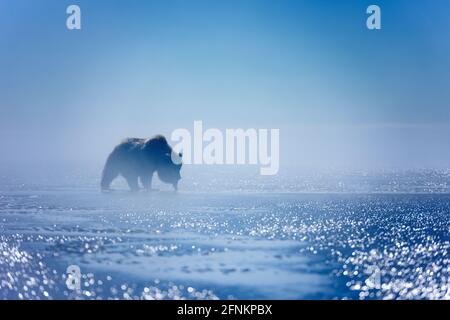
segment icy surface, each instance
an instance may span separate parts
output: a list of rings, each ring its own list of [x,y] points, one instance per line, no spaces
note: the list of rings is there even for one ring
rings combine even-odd
[[[179,193],[164,191],[132,195],[125,191],[103,194],[99,192],[95,180],[80,178],[71,188],[37,180],[27,185],[13,179],[4,180],[0,193],[0,298],[7,299],[218,299],[302,298],[401,299],[449,299],[450,195],[443,193],[412,192],[408,193],[340,193],[323,191],[319,193],[253,191],[247,192],[234,190],[215,192],[198,191],[186,182]],[[70,265],[79,265],[82,274],[81,291],[69,290],[66,285],[66,268]],[[373,284],[374,269],[380,285]]]

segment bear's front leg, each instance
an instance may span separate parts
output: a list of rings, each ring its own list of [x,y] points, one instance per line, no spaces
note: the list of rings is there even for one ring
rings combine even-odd
[[[101,182],[101,187],[102,191],[106,191],[110,190],[110,185],[114,179],[118,176],[119,172],[116,166],[115,166],[113,162],[112,164],[110,159],[108,159],[107,163],[106,163],[102,173]]]

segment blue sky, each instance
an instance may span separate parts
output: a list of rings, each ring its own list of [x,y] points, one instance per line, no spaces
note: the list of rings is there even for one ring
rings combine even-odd
[[[193,120],[203,120],[206,127],[232,128],[239,127],[281,128],[282,161],[300,166],[396,167],[446,167],[450,161],[448,142],[450,135],[450,71],[450,1],[424,1],[322,1],[233,0],[229,1],[120,1],[2,0],[0,4],[0,147],[5,151],[4,162],[29,161],[28,152],[33,153],[32,161],[65,161],[102,162],[109,149],[122,138],[128,136],[149,136],[160,132],[166,134],[179,127],[191,128]],[[77,3],[82,9],[82,30],[70,31],[65,28],[66,6]],[[365,27],[366,7],[377,3],[382,9],[382,31],[370,31]]]

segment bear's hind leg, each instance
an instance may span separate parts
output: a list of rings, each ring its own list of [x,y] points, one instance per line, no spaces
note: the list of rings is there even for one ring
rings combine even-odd
[[[127,175],[123,177],[126,179],[126,180],[128,184],[131,191],[133,192],[137,192],[139,191],[138,176],[136,175]]]
[[[143,186],[146,191],[151,191],[152,180],[153,172],[151,173],[141,174],[140,176],[140,180]]]

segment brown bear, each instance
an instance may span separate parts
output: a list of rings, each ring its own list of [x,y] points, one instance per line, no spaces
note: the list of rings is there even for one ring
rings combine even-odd
[[[138,179],[140,179],[141,183],[146,190],[151,190],[152,175],[156,171],[161,181],[172,184],[176,191],[178,188],[178,182],[181,178],[180,174],[182,153],[176,155],[163,135],[158,135],[150,139],[129,138],[117,145],[108,157],[102,173],[101,185],[101,189],[105,191],[109,190],[111,182],[119,175],[122,175],[126,180],[132,192],[139,191]]]

